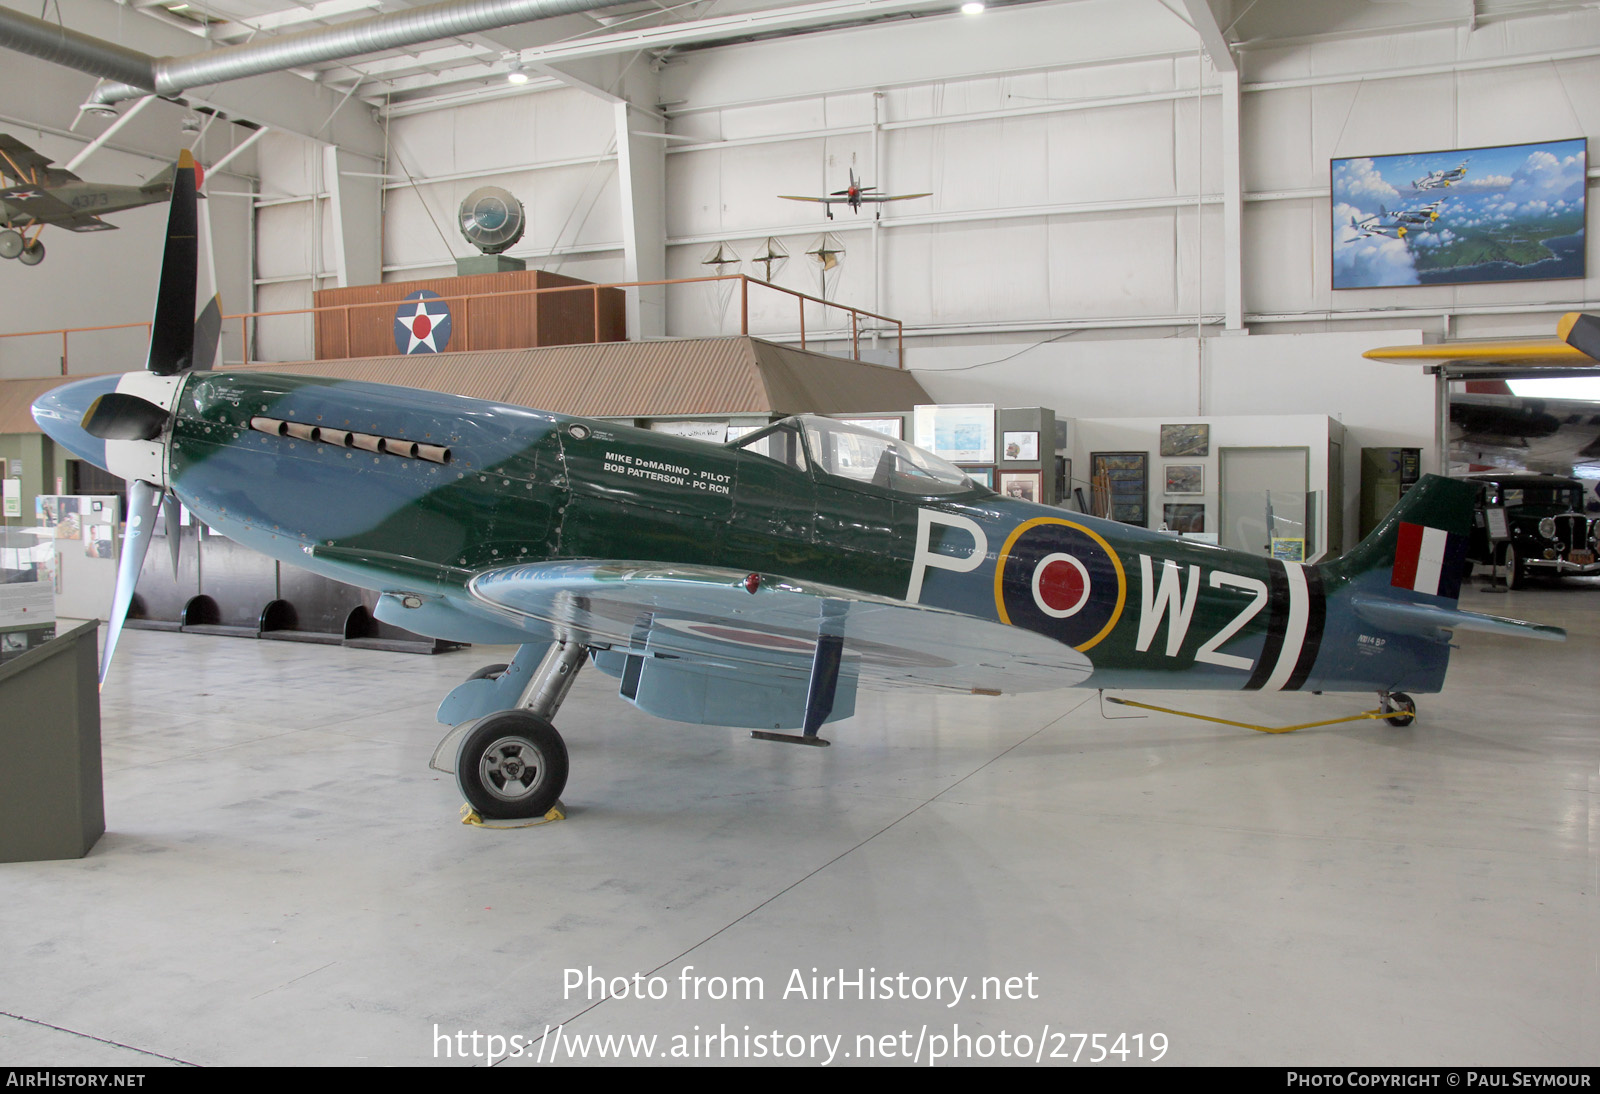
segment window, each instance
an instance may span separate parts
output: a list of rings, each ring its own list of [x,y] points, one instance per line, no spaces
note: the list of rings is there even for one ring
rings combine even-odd
[[[792,424],[780,423],[742,439],[730,446],[775,460],[797,470],[804,471],[807,465],[798,430]]]
[[[807,417],[802,419],[812,455],[820,471],[836,477],[916,496],[944,495],[970,492],[979,488],[960,469],[938,457],[890,436],[828,419]]]

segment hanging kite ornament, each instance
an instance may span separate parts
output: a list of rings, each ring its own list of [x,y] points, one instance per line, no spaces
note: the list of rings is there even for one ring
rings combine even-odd
[[[830,290],[836,287],[839,275],[839,271],[846,253],[842,242],[833,233],[825,233],[807,253],[820,265],[821,287],[821,296],[825,299],[830,299]]]
[[[709,274],[719,277],[737,273],[741,260],[736,251],[727,243],[716,243],[701,261],[701,265],[707,268]],[[710,282],[711,293],[707,297],[719,334],[722,330],[727,311],[738,282],[728,280]]]
[[[790,258],[788,252],[776,237],[767,237],[762,246],[762,252],[752,259],[753,265],[762,269],[762,280],[771,284]]]
[[[428,290],[419,290],[407,296],[397,309],[395,320],[394,337],[397,350],[403,354],[444,352],[448,345],[452,328],[451,313],[447,303],[436,293]]]

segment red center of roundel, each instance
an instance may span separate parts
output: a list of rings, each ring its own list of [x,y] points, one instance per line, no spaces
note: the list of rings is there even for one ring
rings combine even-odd
[[[1046,565],[1039,579],[1039,596],[1045,605],[1056,611],[1069,611],[1082,603],[1087,591],[1083,575],[1077,567],[1064,560],[1056,559]]]
[[[431,320],[429,316],[425,314],[418,314],[414,319],[412,327],[413,333],[416,338],[421,339],[427,338],[432,328]]]

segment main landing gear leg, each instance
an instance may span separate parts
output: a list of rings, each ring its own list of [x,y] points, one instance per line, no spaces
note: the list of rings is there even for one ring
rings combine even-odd
[[[587,649],[574,636],[567,636],[553,642],[536,668],[516,708],[492,713],[481,719],[463,739],[456,760],[456,777],[463,796],[480,816],[497,820],[544,816],[556,804],[568,776],[568,759],[564,742],[551,723],[585,661]]]
[[[1393,693],[1384,692],[1379,695],[1380,709],[1386,714],[1385,721],[1392,726],[1399,727],[1409,726],[1414,722],[1416,713],[1416,702],[1404,693],[1397,692]]]

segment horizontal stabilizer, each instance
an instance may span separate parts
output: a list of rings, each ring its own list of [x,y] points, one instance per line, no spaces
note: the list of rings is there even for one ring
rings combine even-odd
[[[1562,628],[1503,617],[1464,611],[1453,608],[1355,595],[1351,600],[1351,606],[1358,617],[1374,625],[1389,630],[1428,636],[1441,629],[1480,631],[1550,641],[1564,641],[1567,633]]]

